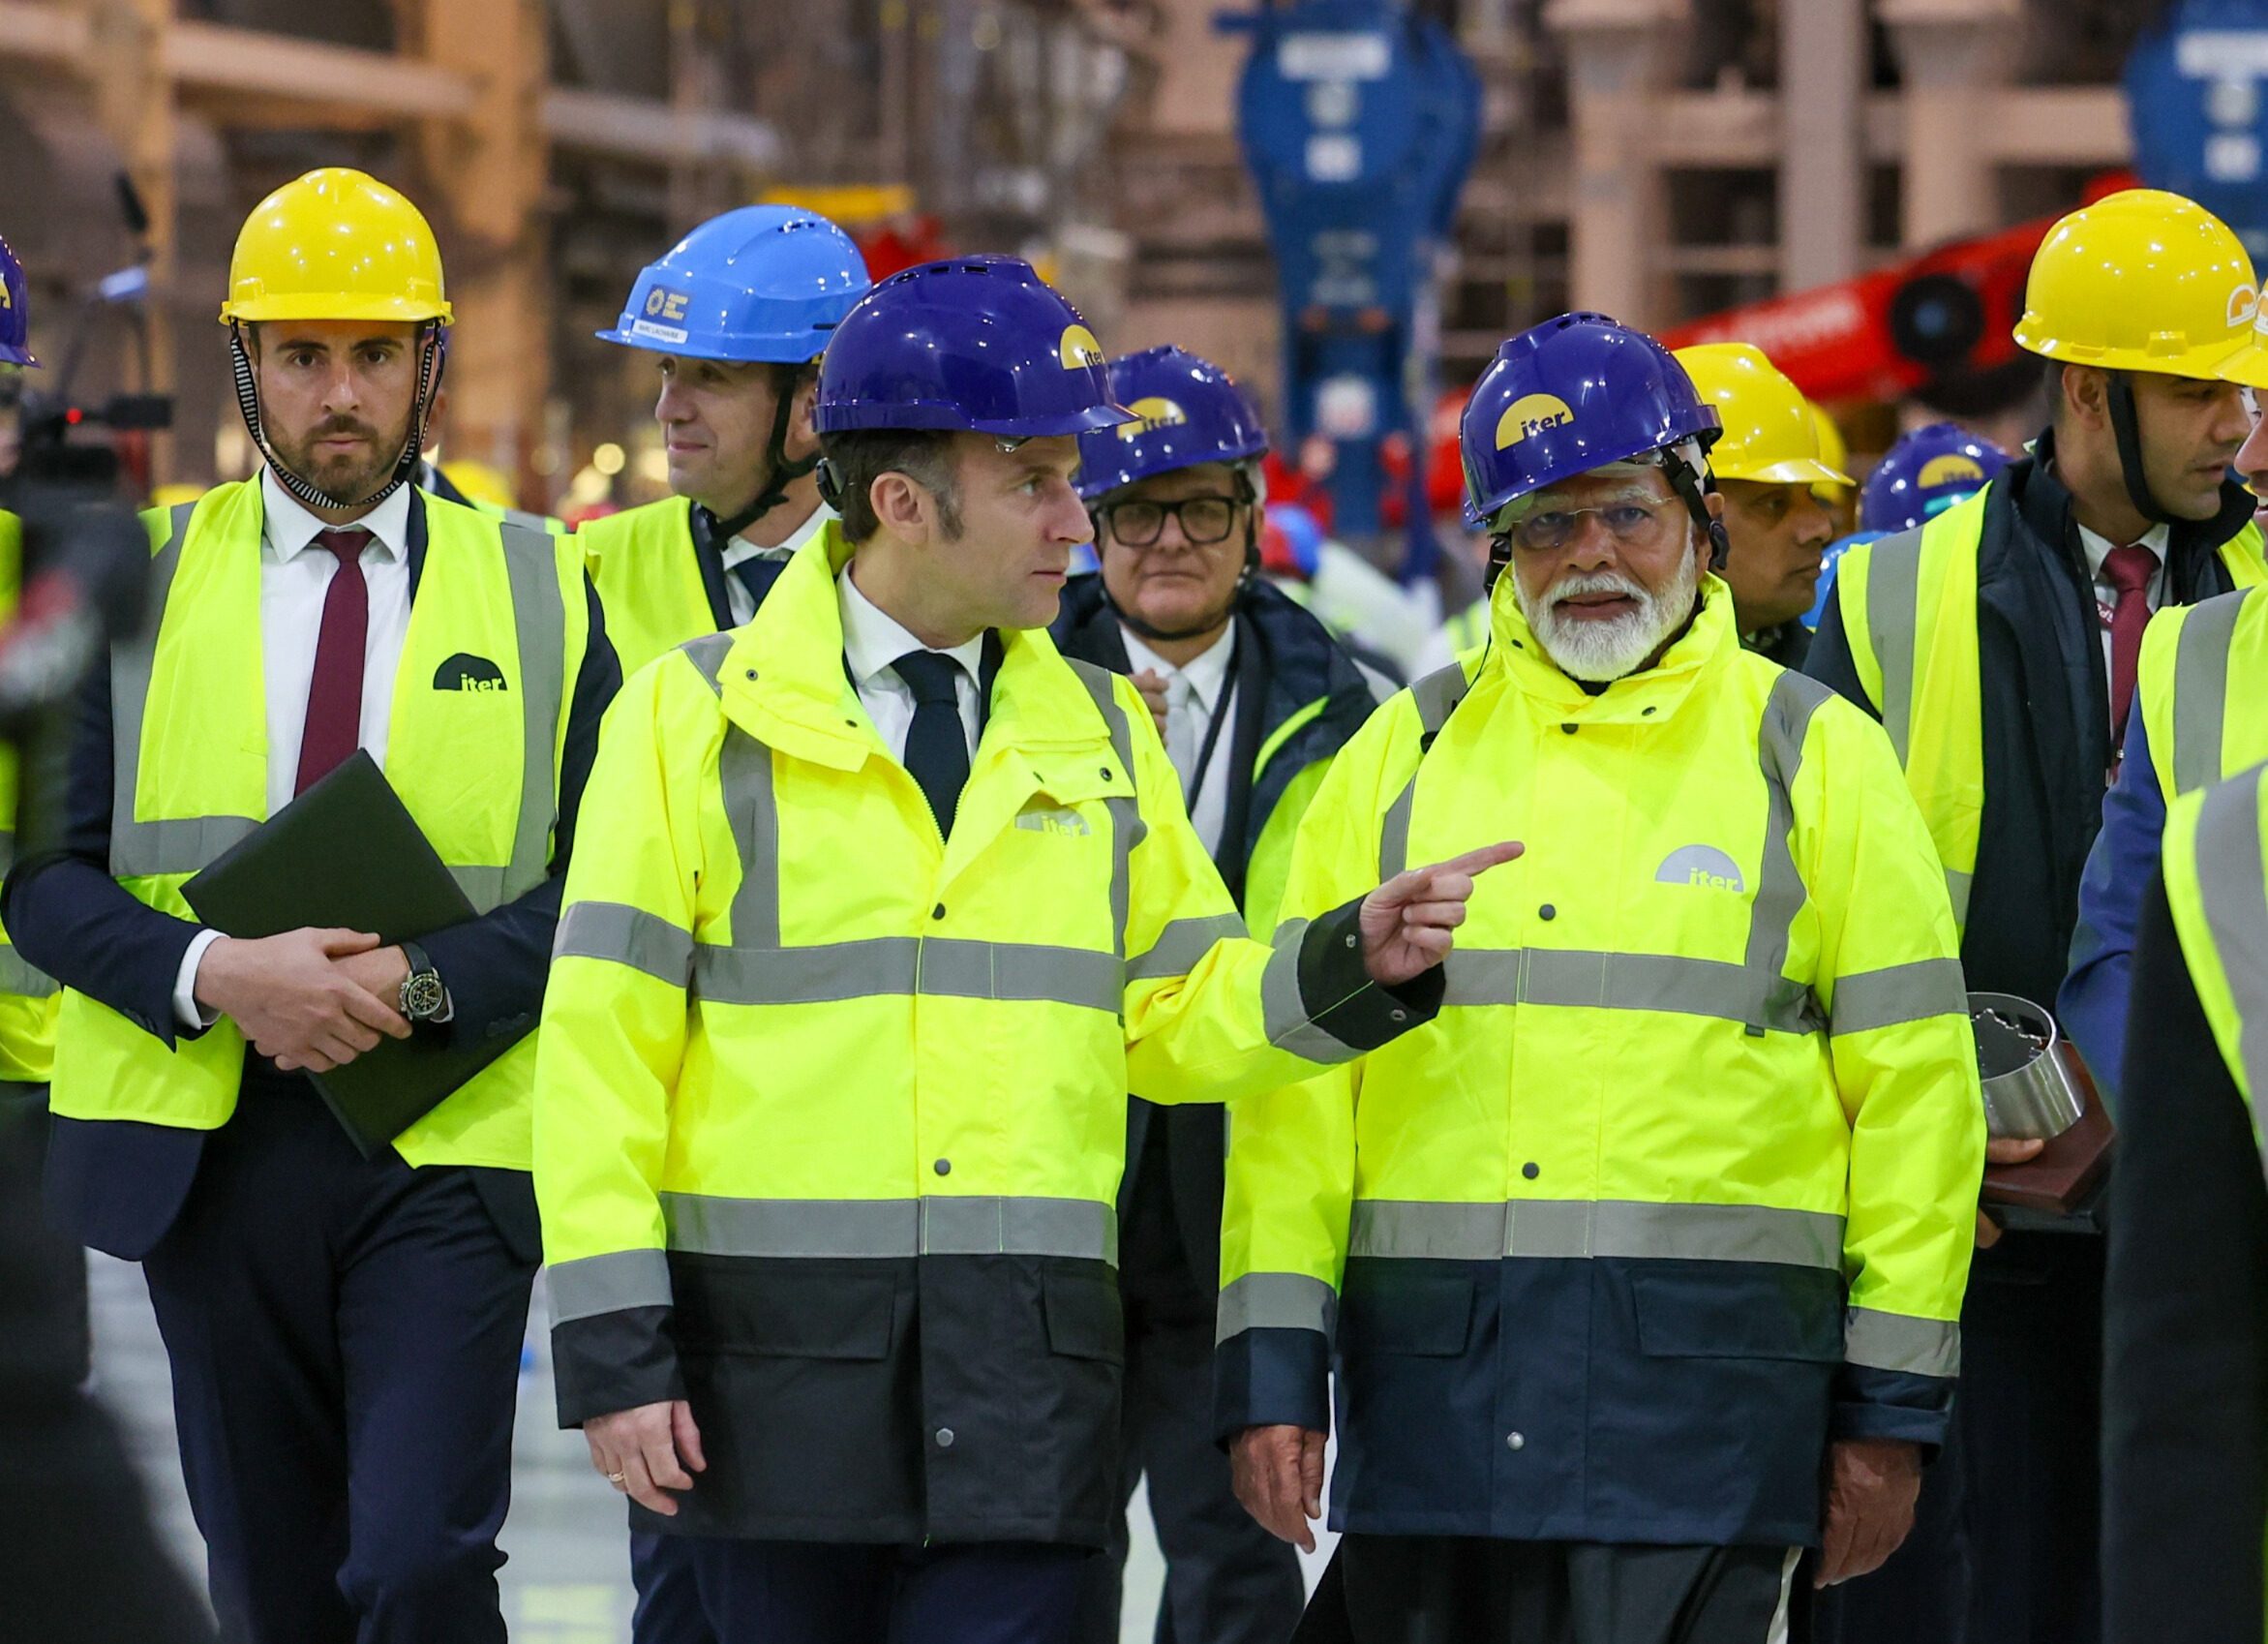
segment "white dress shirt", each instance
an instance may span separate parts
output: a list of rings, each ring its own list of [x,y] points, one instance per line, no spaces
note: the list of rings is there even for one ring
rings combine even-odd
[[[1210,855],[1218,852],[1225,825],[1232,757],[1236,686],[1230,672],[1235,643],[1234,623],[1204,652],[1181,668],[1166,662],[1133,631],[1122,626],[1122,636],[1134,673],[1153,669],[1167,681],[1166,749],[1182,782],[1192,823]],[[1222,723],[1196,793],[1189,793],[1189,785],[1217,714]]]
[[[801,525],[777,546],[765,548],[740,535],[731,539],[721,556],[729,610],[735,626],[741,626],[752,621],[756,611],[755,597],[740,577],[731,574],[738,565],[755,559],[787,560],[818,534],[825,526],[839,516],[822,502]]]
[[[2119,545],[2080,524],[2078,530],[2099,607],[2105,611],[2116,608],[2117,589],[2104,575],[2103,566],[2108,556]],[[2158,558],[2158,566],[2144,592],[2148,608],[2154,613],[2162,606],[2170,532],[2168,525],[2159,522],[2137,540],[2138,545],[2149,548]],[[2100,624],[2106,682],[2112,666],[2112,637],[2106,624]],[[2111,729],[2113,749],[2123,746],[2124,727],[2113,722]]]
[[[912,689],[893,670],[894,660],[910,652],[936,649],[925,645],[865,596],[847,566],[836,580],[846,657],[855,687],[885,746],[902,765],[916,705]],[[972,759],[980,733],[980,685],[984,638],[982,632],[960,646],[938,652],[960,664],[955,680],[956,697]]]
[[[330,583],[341,567],[335,556],[314,544],[326,526],[263,471],[260,483],[263,517],[259,606],[267,742],[267,811],[272,816],[293,798],[324,603]],[[353,525],[370,533],[359,560],[369,598],[358,743],[383,770],[387,749],[394,683],[410,613],[408,545],[411,488],[403,485]],[[194,998],[197,964],[221,932],[205,929],[194,939],[182,961],[174,995],[175,1014],[186,1026],[206,1027],[218,1019]]]

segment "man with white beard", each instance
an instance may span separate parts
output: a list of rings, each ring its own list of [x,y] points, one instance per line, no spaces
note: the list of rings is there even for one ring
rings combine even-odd
[[[1950,1409],[1983,1141],[1981,1098],[1944,873],[1881,727],[1818,685],[1743,650],[1720,565],[1725,546],[1704,456],[1719,419],[1655,341],[1594,315],[1566,315],[1507,342],[1476,389],[1461,427],[1469,500],[1494,538],[1490,641],[1382,706],[1338,755],[1300,830],[1281,914],[1312,919],[1388,873],[1504,836],[1526,843],[1517,869],[1484,879],[1465,911],[1436,1019],[1311,1081],[1238,1105],[1230,1128],[1215,1415],[1246,1507],[1280,1537],[1312,1545],[1335,1366],[1339,1452],[1330,1508],[1353,1635],[1364,1644],[1760,1644],[1786,1637],[1799,1551],[1819,1545],[1822,1583],[1871,1570],[1899,1544]]]

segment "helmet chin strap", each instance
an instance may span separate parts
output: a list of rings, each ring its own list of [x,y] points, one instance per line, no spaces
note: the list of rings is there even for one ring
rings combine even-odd
[[[287,492],[307,506],[319,510],[345,508],[364,510],[377,506],[416,474],[423,455],[426,426],[445,363],[442,327],[435,320],[421,322],[419,379],[405,443],[388,479],[368,497],[345,502],[325,492],[288,467],[276,451],[266,433],[258,397],[257,381],[241,321],[230,321],[231,369],[241,415],[267,467]]]
[[[2109,370],[2106,399],[2109,417],[2116,441],[2123,483],[2131,503],[2145,520],[2158,524],[2174,524],[2177,517],[2162,509],[2151,492],[2143,463],[2136,408],[2130,372]]]

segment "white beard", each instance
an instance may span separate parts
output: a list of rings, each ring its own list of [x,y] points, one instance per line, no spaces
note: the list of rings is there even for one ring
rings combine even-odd
[[[1552,660],[1571,678],[1589,683],[1609,683],[1632,673],[1684,624],[1692,612],[1700,575],[1699,556],[1688,552],[1667,588],[1652,592],[1632,578],[1610,572],[1565,578],[1532,606],[1516,580],[1515,593],[1527,625]],[[1566,619],[1558,608],[1570,596],[1593,594],[1618,594],[1634,599],[1638,609],[1609,621]]]

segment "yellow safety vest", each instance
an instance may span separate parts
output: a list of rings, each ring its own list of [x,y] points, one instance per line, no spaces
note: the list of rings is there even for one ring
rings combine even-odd
[[[51,1072],[58,1003],[57,985],[21,959],[0,926],[0,1081],[37,1083],[47,1080]],[[0,877],[13,866],[15,853],[15,828],[18,804],[18,755],[14,744],[0,744]],[[21,524],[15,515],[0,512],[0,623],[4,623],[16,605],[20,587],[22,547]]]
[[[1850,549],[1838,564],[1835,593],[1855,667],[1891,740],[1941,857],[1957,922],[1965,924],[1985,800],[1980,650],[1977,620],[1978,556],[1991,485],[1917,529]],[[2250,524],[2218,551],[2240,589],[2268,581],[2260,531]]]
[[[2268,603],[2252,598],[2250,587],[2191,605],[2169,607],[2154,615],[2146,631],[2137,666],[2136,693],[2161,791],[2167,798],[2218,782],[2268,758],[2268,713],[2262,713],[2261,690],[2268,685]]]
[[[1522,839],[1526,856],[1481,880],[1445,968],[1445,1005],[1436,1019],[1333,1074],[1238,1105],[1231,1115],[1220,1336],[1297,1326],[1330,1335],[1348,1260],[1400,1263],[1576,1256],[1664,1258],[1696,1274],[1709,1262],[1784,1263],[1849,1280],[1848,1363],[1935,1377],[1953,1373],[1984,1136],[1953,926],[1925,834],[1878,728],[1821,685],[1741,651],[1725,585],[1709,577],[1702,613],[1658,665],[1590,695],[1546,659],[1506,592],[1494,600],[1495,642],[1390,700],[1337,756],[1301,828],[1284,912],[1312,917],[1411,864],[1441,860],[1498,838]],[[1779,1339],[1788,1326],[1758,1323],[1754,1339]]]
[[[1301,1014],[1296,963],[1304,920],[1269,947],[1250,940],[1183,808],[1177,777],[1131,684],[1061,656],[1043,629],[1006,633],[987,723],[948,841],[941,840],[920,787],[884,746],[844,673],[835,577],[850,551],[832,523],[794,557],[751,624],[689,643],[632,680],[611,711],[580,824],[545,1009],[537,1078],[536,1179],[558,1319],[672,1302],[670,1252],[722,1259],[997,1254],[1114,1260],[1128,1091],[1156,1100],[1215,1099],[1301,1078],[1355,1052]]]
[[[385,774],[477,911],[486,912],[533,889],[549,875],[567,713],[589,632],[580,553],[571,540],[499,525],[476,512],[426,495],[427,552],[395,682]],[[120,884],[149,907],[194,919],[180,889],[188,879],[266,818],[267,751],[259,608],[262,510],[257,480],[219,485],[195,502],[145,513],[154,550],[154,632],[113,647],[109,660],[116,770],[109,864]],[[84,993],[65,990],[52,1109],[75,1119],[127,1119],[209,1131],[233,1112],[246,1048],[227,1019],[197,1038],[166,1043]],[[454,1164],[528,1169],[534,1044],[527,1038],[396,1140],[395,1148],[410,1165]],[[494,664],[499,682],[484,689],[437,685],[449,662],[468,656]]]
[[[718,630],[704,580],[690,525],[690,501],[671,498],[584,523],[576,534],[625,680],[658,656],[698,636]]]
[[[2169,805],[2162,845],[2162,872],[2169,908],[2198,999],[2231,1076],[2252,1112],[2255,1141],[2260,1139],[2259,1096],[2268,1086],[2268,848],[2264,848],[2262,807],[2268,800],[2268,766],[2255,766],[2238,776],[2183,794]],[[2268,1168],[2268,1145],[2262,1145],[2263,1165]]]

